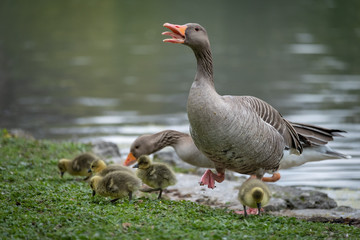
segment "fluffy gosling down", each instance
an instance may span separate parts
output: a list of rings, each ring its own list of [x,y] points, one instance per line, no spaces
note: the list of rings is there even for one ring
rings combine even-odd
[[[258,179],[254,178],[250,178],[244,182],[240,188],[238,196],[239,200],[242,204],[244,209],[244,214],[245,218],[247,215],[246,206],[247,206],[251,208],[257,208],[258,210],[258,215],[260,215],[260,213],[261,207],[266,205],[269,201],[271,197],[271,194],[268,187],[265,183]]]
[[[159,191],[158,199],[160,199],[162,194],[163,189],[171,185],[175,185],[177,181],[174,173],[170,167],[165,164],[161,163],[152,163],[151,159],[147,155],[143,155],[138,158],[137,163],[133,168],[138,168],[136,172],[136,176],[141,179],[143,183],[153,188],[151,191]],[[145,191],[148,192],[150,191]]]
[[[130,174],[134,174],[134,172],[130,169],[132,168],[127,167],[117,164],[112,164],[107,166],[105,162],[104,161],[100,159],[97,159],[93,161],[89,169],[88,170],[89,173],[92,173],[103,177],[109,173],[116,171],[122,171],[126,172]]]
[[[60,159],[58,163],[58,167],[60,171],[60,173],[61,179],[66,171],[67,172],[71,175],[74,176],[85,176],[87,177],[83,180],[87,180],[91,175],[92,174],[87,171],[90,167],[92,162],[98,158],[98,157],[90,153],[83,153],[71,160],[67,159]]]
[[[93,191],[93,197],[97,194],[106,197],[112,197],[111,202],[115,202],[119,199],[128,196],[130,202],[132,199],[132,194],[139,189],[141,185],[141,181],[133,174],[128,173],[123,171],[115,171],[110,173],[109,173],[103,177],[98,175],[91,178],[90,182],[90,186]]]

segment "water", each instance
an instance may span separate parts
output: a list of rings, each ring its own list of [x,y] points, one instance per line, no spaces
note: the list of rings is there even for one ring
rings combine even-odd
[[[215,85],[219,93],[225,94],[257,96],[273,105],[288,119],[292,121],[315,124],[325,127],[342,129],[348,132],[344,138],[338,138],[329,145],[336,150],[354,156],[348,160],[332,160],[306,164],[301,167],[281,171],[282,178],[277,184],[308,187],[360,189],[360,16],[357,11],[360,7],[358,1],[259,1],[184,1],[173,3],[166,1],[37,1],[3,0],[0,5],[0,128],[21,128],[31,132],[35,137],[62,140],[93,141],[99,139],[116,142],[120,146],[122,153],[126,154],[131,143],[137,136],[169,129],[188,132],[188,122],[186,114],[186,100],[196,69],[194,56],[189,48],[179,45],[162,43],[163,22],[180,23],[197,22],[205,26],[209,34],[214,56]]]

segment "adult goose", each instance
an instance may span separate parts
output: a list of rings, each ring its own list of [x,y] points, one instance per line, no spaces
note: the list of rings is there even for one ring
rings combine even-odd
[[[208,169],[201,179],[200,184],[206,185],[210,188],[214,188],[214,181],[220,182],[224,180],[225,168],[239,173],[253,175],[261,179],[265,173],[273,173],[277,171],[285,150],[292,154],[300,155],[303,151],[302,142],[310,142],[306,137],[300,137],[295,128],[290,122],[283,118],[279,112],[267,103],[255,97],[249,96],[222,96],[217,93],[214,86],[212,56],[210,48],[210,44],[206,30],[199,24],[191,23],[180,25],[165,23],[164,26],[172,31],[162,33],[172,38],[162,40],[165,42],[185,44],[193,50],[197,61],[197,70],[194,81],[190,90],[187,105],[187,111],[190,124],[190,132],[196,146],[203,153],[214,163],[217,174]],[[280,175],[278,173],[273,180],[279,179]]]

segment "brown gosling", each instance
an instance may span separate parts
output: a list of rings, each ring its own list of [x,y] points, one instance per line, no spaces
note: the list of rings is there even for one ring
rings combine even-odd
[[[121,171],[115,171],[108,174],[104,177],[97,175],[91,178],[90,182],[90,186],[93,191],[92,197],[98,194],[105,197],[110,197],[114,198],[109,202],[115,203],[118,199],[128,196],[130,202],[132,199],[132,194],[139,189],[141,185],[141,181],[133,174]]]
[[[137,163],[133,168],[138,168],[136,172],[136,176],[140,178],[143,182],[154,189],[145,192],[155,191],[159,191],[158,199],[160,199],[162,194],[163,189],[171,185],[175,185],[177,181],[174,173],[170,167],[165,164],[161,163],[152,163],[151,159],[147,155],[143,155],[138,158]]]
[[[60,173],[61,179],[66,171],[67,172],[71,175],[74,176],[85,176],[87,177],[83,180],[87,180],[91,175],[88,171],[92,162],[98,158],[94,155],[90,153],[83,153],[71,160],[67,159],[60,159],[58,163],[58,167],[60,171]]]
[[[254,178],[250,178],[244,182],[240,188],[238,196],[239,201],[243,204],[244,211],[244,215],[246,218],[247,214],[246,207],[247,206],[251,208],[257,208],[258,210],[258,215],[260,215],[260,213],[261,207],[266,205],[269,201],[271,197],[271,194],[268,187],[265,183],[258,179]]]
[[[92,173],[103,177],[109,173],[116,171],[123,171],[131,174],[135,174],[134,173],[131,169],[132,168],[127,167],[117,164],[112,164],[107,166],[105,162],[104,161],[100,159],[97,159],[93,161],[89,169],[88,170],[89,173]]]

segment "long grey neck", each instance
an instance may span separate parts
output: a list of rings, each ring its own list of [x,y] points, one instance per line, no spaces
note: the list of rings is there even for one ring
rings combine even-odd
[[[151,152],[155,152],[162,149],[163,148],[169,146],[173,146],[178,143],[181,138],[189,135],[187,135],[187,134],[171,130],[167,130],[154,134],[154,150]]]
[[[211,52],[210,47],[205,47],[200,49],[193,49],[195,56],[197,60],[197,71],[195,79],[195,81],[206,81],[213,86],[214,86],[213,75],[213,71],[212,54]]]

